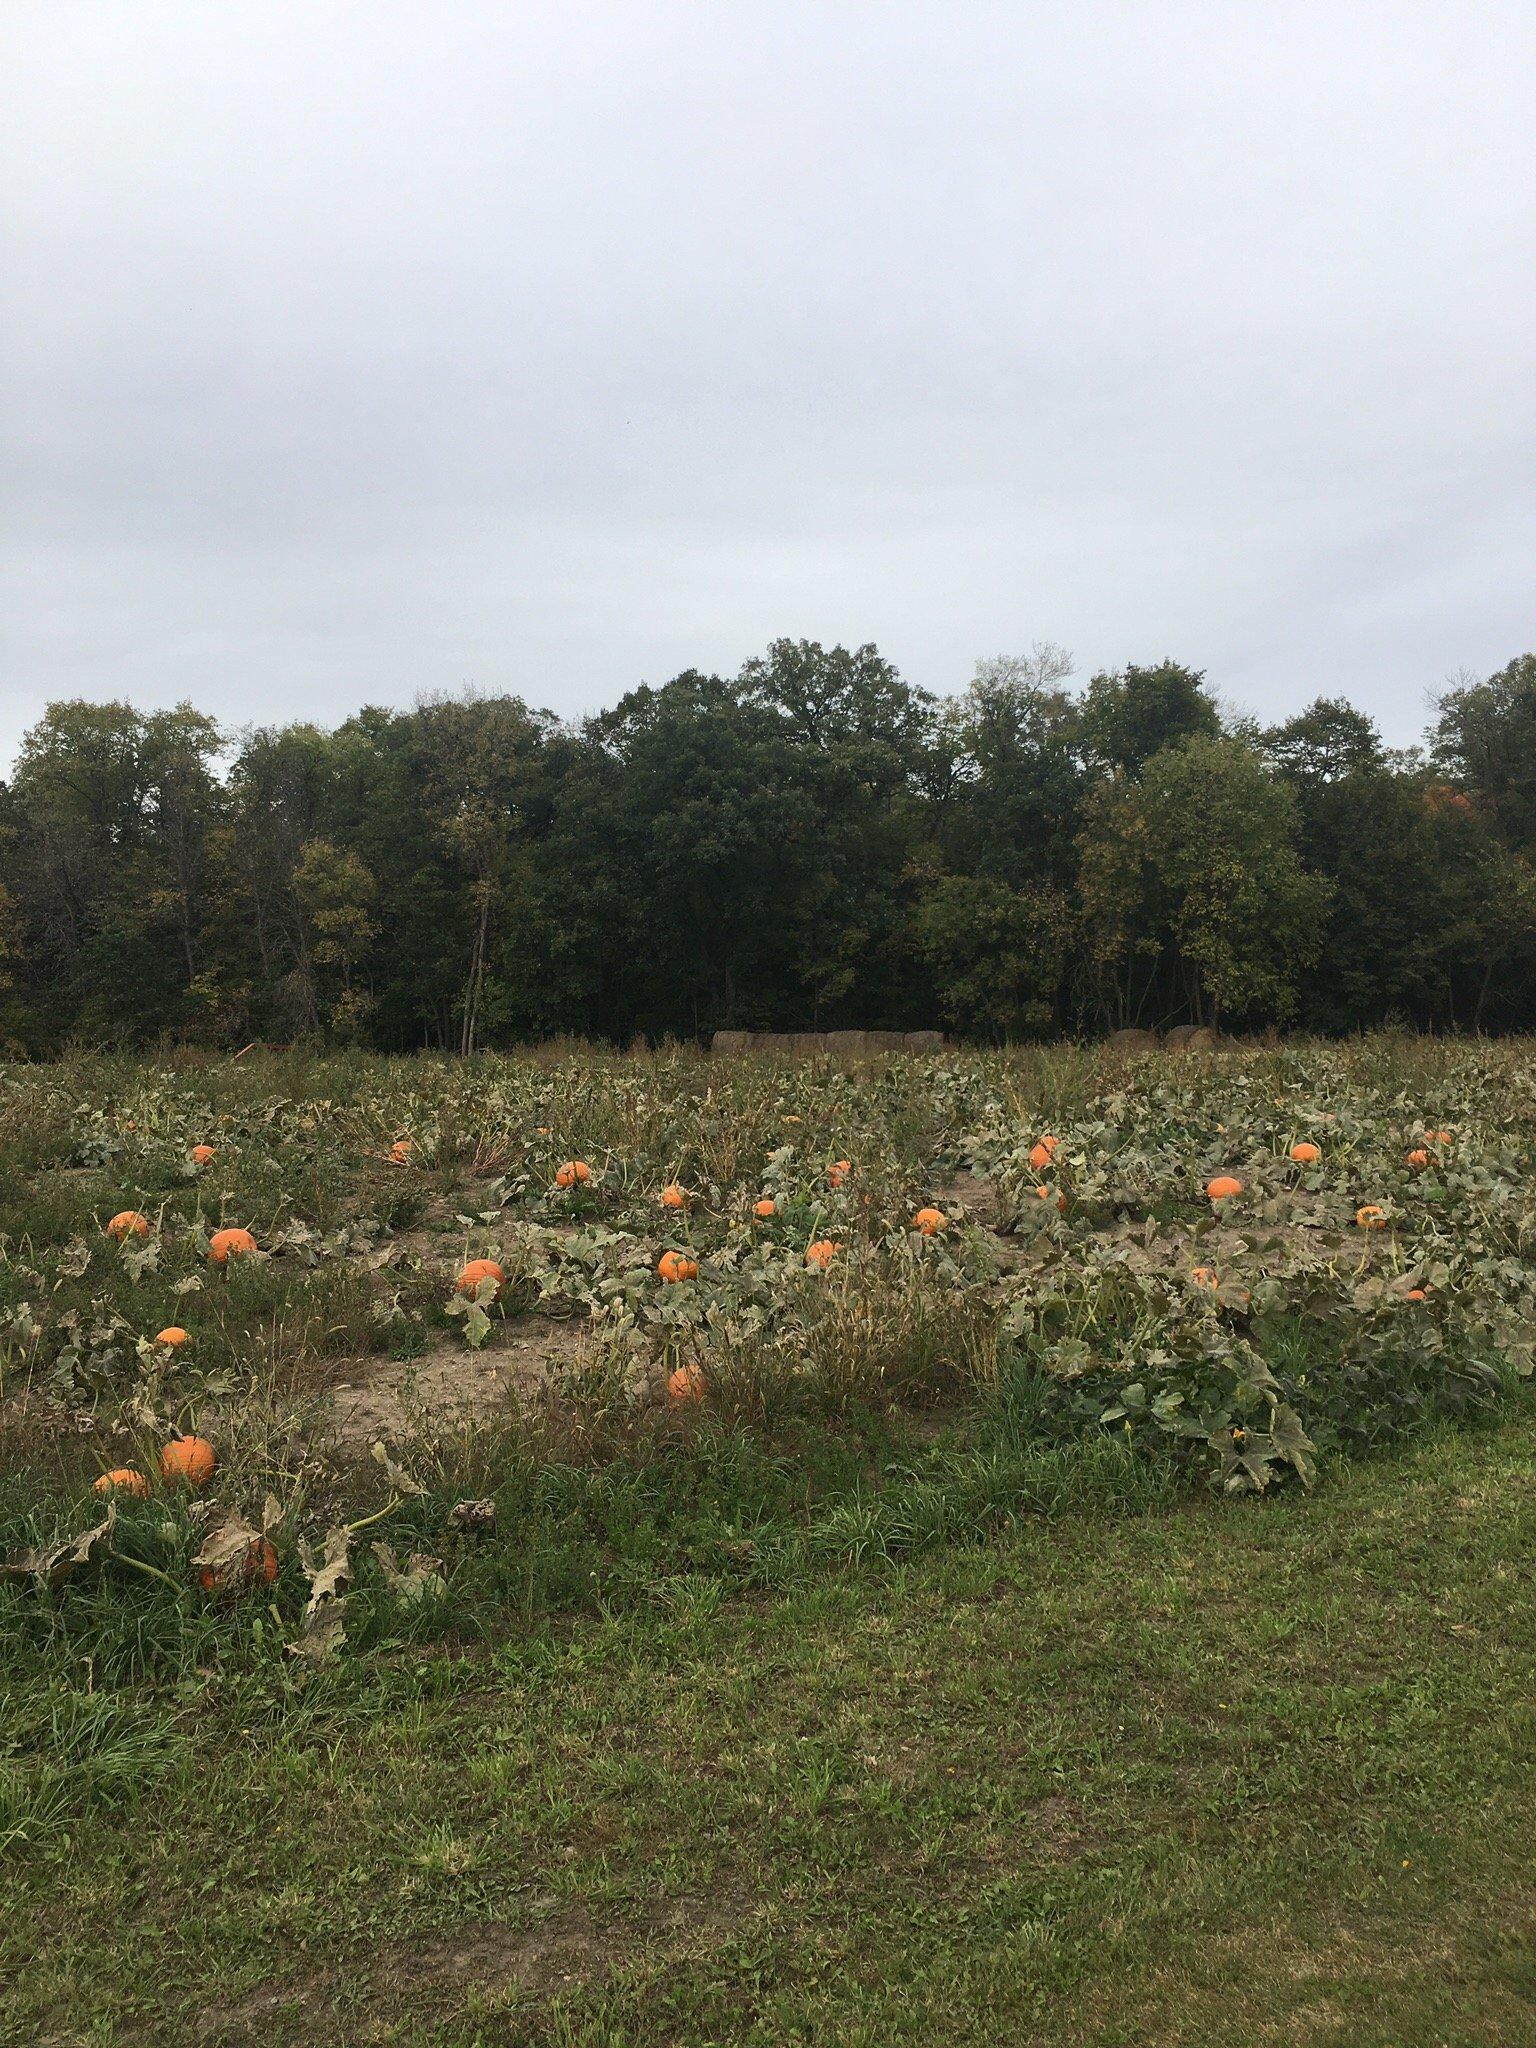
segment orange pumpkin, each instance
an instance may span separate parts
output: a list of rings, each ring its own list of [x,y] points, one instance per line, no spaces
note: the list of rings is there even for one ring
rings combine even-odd
[[[1220,1285],[1219,1277],[1214,1269],[1206,1266],[1200,1266],[1193,1269],[1192,1280],[1197,1287],[1213,1291],[1217,1290]]]
[[[256,1242],[250,1231],[242,1227],[230,1227],[214,1232],[209,1245],[209,1257],[216,1264],[225,1266],[233,1259],[239,1259],[257,1250]]]
[[[1406,1156],[1406,1162],[1409,1167],[1418,1170],[1426,1169],[1429,1164],[1429,1152],[1424,1148],[1420,1147],[1410,1150]]]
[[[1289,1155],[1293,1162],[1304,1165],[1315,1164],[1321,1157],[1320,1149],[1314,1142],[1302,1141],[1292,1145]]]
[[[129,1235],[146,1236],[150,1230],[149,1220],[139,1212],[126,1210],[113,1215],[105,1227],[106,1233],[120,1242]]]
[[[1059,1141],[1055,1136],[1047,1134],[1034,1145],[1029,1154],[1029,1163],[1038,1172],[1042,1172],[1051,1162],[1059,1148]]]
[[[667,1391],[669,1403],[674,1406],[683,1406],[703,1401],[705,1391],[704,1379],[700,1367],[695,1363],[688,1363],[675,1369],[668,1378]]]
[[[835,1189],[843,1185],[853,1170],[850,1162],[844,1158],[834,1162],[828,1169],[827,1178],[830,1185]]]
[[[208,1441],[196,1436],[188,1436],[173,1440],[162,1448],[160,1459],[162,1476],[168,1481],[182,1481],[198,1491],[205,1486],[214,1474],[217,1462],[215,1451]]]
[[[184,1327],[174,1325],[165,1327],[157,1333],[153,1341],[158,1345],[173,1349],[178,1349],[190,1342],[190,1334]]]
[[[1407,1291],[1405,1299],[1416,1302],[1421,1302],[1427,1299],[1427,1290],[1420,1288],[1415,1288]]]
[[[1040,1200],[1049,1201],[1054,1197],[1058,1211],[1065,1212],[1067,1205],[1067,1198],[1064,1192],[1058,1192],[1045,1185],[1036,1186],[1035,1193]]]
[[[1235,1198],[1244,1192],[1244,1184],[1237,1176],[1227,1175],[1218,1175],[1208,1182],[1205,1192],[1212,1202],[1218,1202]]]
[[[93,1492],[104,1495],[122,1493],[138,1498],[147,1498],[150,1492],[150,1484],[146,1476],[133,1468],[119,1468],[101,1474],[93,1483]]]
[[[688,1198],[685,1189],[679,1184],[673,1181],[662,1189],[659,1197],[662,1207],[673,1210],[681,1210],[686,1206]]]
[[[455,1285],[457,1293],[475,1295],[486,1280],[493,1282],[498,1292],[505,1283],[505,1274],[498,1262],[488,1258],[481,1258],[467,1262],[458,1275]]]
[[[198,1143],[191,1148],[190,1157],[193,1162],[199,1166],[211,1163],[217,1156],[215,1148],[205,1143]]]
[[[557,1170],[555,1176],[555,1185],[562,1189],[569,1189],[588,1182],[591,1176],[590,1167],[583,1160],[573,1160],[563,1163]]]
[[[273,1584],[278,1576],[279,1560],[275,1547],[267,1537],[261,1535],[251,1543],[242,1557],[220,1567],[204,1566],[199,1573],[199,1583],[205,1592],[235,1593]]]
[[[808,1246],[804,1256],[806,1264],[824,1271],[838,1253],[839,1247],[837,1243],[829,1239],[814,1241]]]
[[[1379,1205],[1367,1204],[1357,1209],[1355,1220],[1358,1228],[1365,1229],[1386,1229],[1387,1221],[1385,1212]]]
[[[414,1147],[413,1140],[408,1137],[400,1137],[393,1142],[388,1156],[391,1163],[400,1166],[409,1164]]]
[[[771,1219],[776,1213],[776,1204],[773,1199],[765,1197],[759,1199],[754,1205],[753,1213],[755,1217],[761,1220]]]
[[[699,1270],[698,1261],[674,1250],[669,1250],[662,1255],[658,1262],[657,1270],[663,1282],[671,1284],[690,1280],[696,1277]]]
[[[943,1230],[948,1220],[946,1214],[936,1207],[928,1206],[918,1209],[913,1220],[914,1228],[926,1236],[932,1236]]]
[[[1442,1147],[1452,1144],[1452,1134],[1450,1130],[1440,1129],[1442,1130],[1427,1130],[1424,1135],[1426,1143]]]

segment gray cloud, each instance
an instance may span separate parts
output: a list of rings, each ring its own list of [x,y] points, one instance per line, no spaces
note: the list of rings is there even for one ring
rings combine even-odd
[[[1446,11],[1393,6],[1074,5],[590,4],[97,0],[72,8],[12,8],[5,20],[3,439],[5,543],[0,761],[51,695],[191,698],[224,719],[323,717],[470,681],[575,714],[690,664],[731,670],[776,633],[877,642],[916,682],[953,689],[978,655],[1049,637],[1073,647],[1084,670],[1169,653],[1206,667],[1228,700],[1274,716],[1323,690],[1347,692],[1405,740],[1448,670],[1493,668],[1534,641],[1536,370],[1536,15],[1523,0]]]

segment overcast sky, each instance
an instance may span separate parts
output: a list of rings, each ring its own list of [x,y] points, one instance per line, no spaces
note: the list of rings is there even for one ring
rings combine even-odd
[[[1533,2],[994,4],[981,0],[624,0],[257,0],[2,0],[4,603],[0,767],[49,697],[189,698],[228,722],[319,717],[469,684],[576,715],[691,665],[729,672],[778,634],[877,644],[914,682],[960,688],[976,657],[1056,639],[1090,670],[1169,654],[1206,669],[1227,701],[1269,717],[1342,691],[1405,741],[1449,670],[1488,671],[1536,643],[1536,15]]]

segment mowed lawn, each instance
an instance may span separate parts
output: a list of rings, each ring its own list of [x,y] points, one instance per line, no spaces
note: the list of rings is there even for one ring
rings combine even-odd
[[[60,1838],[15,1850],[4,1869],[2,2025],[7,2043],[115,2043],[756,2044],[1337,2044],[1337,2048],[1479,2048],[1536,2042],[1536,1600],[1536,1425],[1523,1409],[1501,1428],[1439,1436],[1303,1494],[1204,1502],[1113,1522],[1072,1515],[898,1567],[876,1563],[761,1599],[683,1573],[648,1608],[529,1636],[512,1615],[499,1652],[452,1658],[439,1648],[298,1679],[203,1680],[142,1710],[143,1783]]]

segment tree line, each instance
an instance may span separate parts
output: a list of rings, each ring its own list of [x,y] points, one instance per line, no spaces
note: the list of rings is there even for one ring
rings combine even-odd
[[[1188,1021],[1333,1032],[1391,1022],[1439,1030],[1536,1029],[1536,655],[1446,689],[1420,747],[1394,751],[1348,702],[1324,697],[1274,727],[1224,712],[1202,673],[1168,660],[1071,682],[1072,661],[1055,647],[981,662],[965,693],[941,699],[911,685],[876,651],[780,640],[731,679],[690,671],[573,724],[509,696],[428,700],[407,711],[366,708],[332,731],[305,722],[229,733],[191,705],[144,714],[123,703],[56,702],[28,735],[0,799],[0,1046],[13,1055],[45,1055],[69,1041],[140,1043],[164,1035],[217,1044],[302,1039],[471,1051],[552,1033],[699,1037],[719,1028],[947,1027],[980,1041]]]

